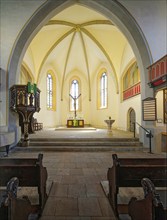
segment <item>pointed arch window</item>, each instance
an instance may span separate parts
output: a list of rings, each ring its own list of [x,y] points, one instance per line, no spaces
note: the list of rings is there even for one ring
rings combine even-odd
[[[54,73],[51,71],[50,70],[47,74],[46,81],[47,79],[47,90],[46,88],[47,92],[47,109],[50,110],[56,110],[56,79]]]
[[[47,107],[48,109],[52,109],[53,105],[53,79],[51,74],[47,74]]]
[[[70,98],[70,111],[74,111],[75,110],[75,106],[73,105],[76,105],[76,110],[79,110],[80,106],[79,106],[80,104],[79,99],[76,99],[76,101],[73,100],[78,97],[80,93],[80,89],[79,82],[77,79],[73,79],[75,80],[72,80],[70,88],[70,93],[73,98]]]
[[[107,73],[105,72],[103,72],[100,79],[100,107],[102,108],[106,108],[107,106]]]

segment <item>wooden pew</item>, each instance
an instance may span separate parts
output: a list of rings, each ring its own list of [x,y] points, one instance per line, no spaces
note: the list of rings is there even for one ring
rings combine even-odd
[[[38,202],[40,213],[44,207],[45,203],[47,199],[46,187],[47,175],[47,171],[45,166],[44,168],[42,164],[43,154],[39,154],[37,158],[4,158],[0,159],[0,187],[2,187],[6,186],[9,180],[13,177],[17,177],[19,180],[19,186],[23,187],[37,187],[38,191]]]
[[[143,195],[143,191],[141,187],[141,179],[146,177],[152,180],[152,181],[156,187],[166,187],[167,181],[167,162],[165,158],[118,158],[116,154],[112,154],[113,162],[113,166],[110,168],[108,170],[107,176],[109,184],[109,193],[108,197],[111,205],[117,216],[120,214],[128,214],[128,205],[130,198],[137,193],[140,199]]]
[[[35,206],[31,205],[30,200],[29,202],[28,198],[22,197],[24,198],[18,198],[17,195],[18,188],[19,184],[19,181],[17,177],[12,177],[7,184],[6,188],[7,189],[2,192],[2,196],[0,198],[0,219],[3,220],[28,220],[30,216],[31,218],[33,215],[33,220],[37,219],[39,214],[38,211]]]
[[[166,220],[167,218],[167,209],[166,205],[167,195],[167,191],[161,191],[161,194],[156,190],[154,185],[152,181],[151,180],[147,178],[143,178],[141,182],[141,184],[143,188],[144,194],[144,198],[140,199],[140,200],[135,197],[132,197],[128,205],[128,210],[130,217],[131,215],[132,220]]]

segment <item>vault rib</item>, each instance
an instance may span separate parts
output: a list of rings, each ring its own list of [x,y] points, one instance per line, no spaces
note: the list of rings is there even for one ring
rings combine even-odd
[[[102,45],[100,43],[91,33],[84,28],[81,28],[82,31],[96,44],[103,53],[107,59],[110,64],[112,68],[115,79],[117,93],[119,93],[118,79],[116,73],[115,69],[109,56]]]
[[[67,52],[67,56],[66,56],[64,68],[62,81],[61,94],[61,101],[63,101],[63,94],[64,82],[66,71],[67,66],[69,58],[69,57],[71,50],[72,45],[74,41],[74,38],[76,34],[76,32],[74,32],[70,42],[70,44]]]
[[[68,36],[75,31],[75,28],[72,28],[71,30],[67,32],[56,41],[47,52],[41,63],[39,70],[37,76],[38,74],[37,81],[38,83],[40,72],[41,74],[42,65],[43,67],[44,63],[48,57],[51,52],[55,49],[57,45],[61,42]]]
[[[89,93],[89,101],[91,101],[91,93],[90,78],[90,74],[89,67],[88,56],[87,55],[85,43],[83,37],[81,30],[79,33],[80,33],[81,40],[84,52],[84,55],[87,69],[88,79]]]

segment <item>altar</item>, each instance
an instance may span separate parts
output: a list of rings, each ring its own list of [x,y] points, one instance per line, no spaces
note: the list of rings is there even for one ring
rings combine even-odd
[[[84,127],[84,120],[82,119],[68,119],[67,122],[67,128],[76,127]]]

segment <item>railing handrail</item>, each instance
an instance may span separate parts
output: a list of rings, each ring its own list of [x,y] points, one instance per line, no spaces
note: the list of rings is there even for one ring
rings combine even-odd
[[[141,125],[137,122],[133,122],[136,123],[138,125],[144,130],[148,133],[150,133],[152,137],[154,136],[151,134],[151,130],[148,130]]]
[[[135,124],[136,124],[141,127],[141,128],[147,132],[146,136],[148,137],[149,137],[149,150],[150,148],[149,152],[152,153],[151,148],[151,138],[153,138],[153,136],[151,132],[151,130],[148,130],[141,125],[137,122],[134,122],[134,138],[135,136],[135,132],[136,128],[135,130]],[[148,133],[148,136],[147,135]]]

